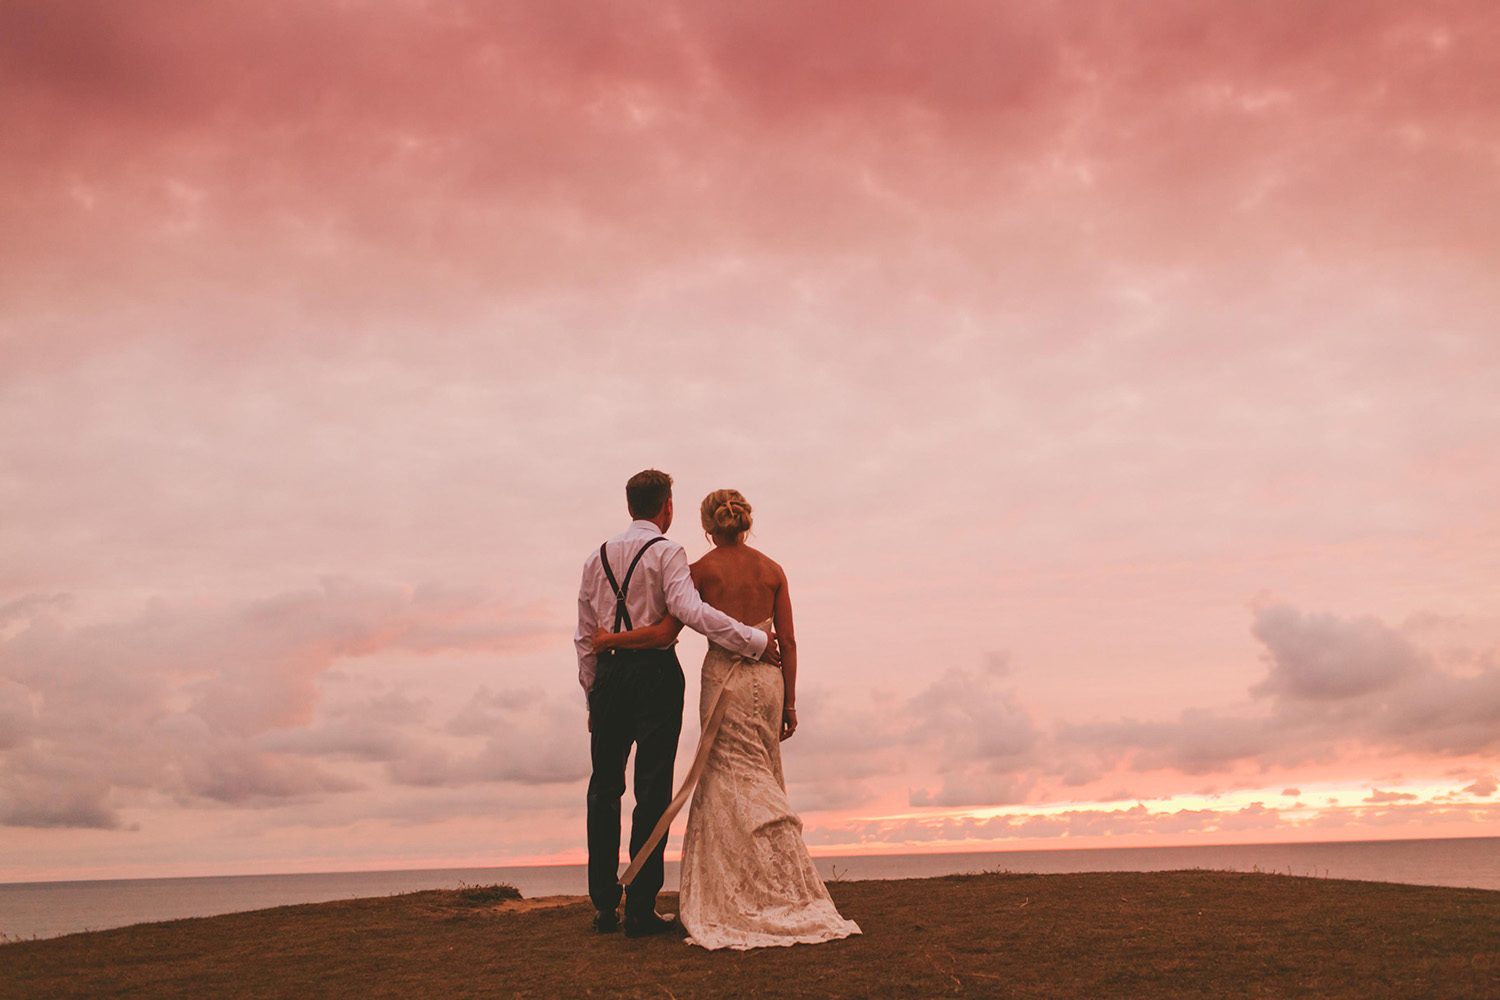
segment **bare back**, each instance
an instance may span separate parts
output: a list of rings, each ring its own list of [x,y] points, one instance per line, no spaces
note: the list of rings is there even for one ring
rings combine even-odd
[[[785,588],[785,577],[781,567],[762,553],[743,544],[716,547],[690,566],[693,580],[705,602],[743,623],[754,625],[776,617],[778,596]]]
[[[795,699],[798,657],[791,601],[785,573],[779,565],[759,551],[741,543],[719,544],[690,567],[693,580],[705,602],[745,624],[759,625],[770,619],[773,638],[779,649],[786,719],[781,738],[785,739],[795,731]]]

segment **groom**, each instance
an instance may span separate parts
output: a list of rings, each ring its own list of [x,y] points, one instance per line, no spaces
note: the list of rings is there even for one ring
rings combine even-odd
[[[673,520],[672,478],[654,468],[634,475],[625,486],[631,525],[591,554],[583,566],[576,637],[580,681],[588,700],[592,766],[588,795],[588,888],[595,908],[594,929],[604,934],[616,930],[621,889],[618,883],[621,801],[625,786],[625,770],[632,743],[636,750],[631,845],[632,858],[648,838],[671,799],[674,761],[682,723],[684,677],[674,649],[612,650],[596,658],[591,639],[600,626],[618,632],[655,624],[668,614],[732,652],[780,665],[776,649],[766,633],[742,624],[703,602],[693,584],[683,547],[663,537]],[[663,882],[665,839],[654,849],[625,896],[625,935],[636,937],[671,930],[674,922],[655,912],[655,900]]]

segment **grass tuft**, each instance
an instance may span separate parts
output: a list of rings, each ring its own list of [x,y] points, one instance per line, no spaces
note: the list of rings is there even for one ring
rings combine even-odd
[[[455,893],[456,900],[463,904],[471,906],[490,906],[507,901],[521,900],[522,895],[518,888],[510,884],[500,883],[485,885],[472,885],[459,881],[459,887]]]

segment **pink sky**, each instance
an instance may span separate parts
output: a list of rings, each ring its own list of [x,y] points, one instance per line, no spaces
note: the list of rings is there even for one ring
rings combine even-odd
[[[1500,11],[1490,2],[1260,2],[609,3],[41,0],[0,7],[0,880],[578,861],[588,752],[570,639],[578,570],[587,551],[624,526],[623,480],[647,465],[673,472],[684,512],[716,487],[741,488],[757,509],[755,543],[787,567],[799,613],[802,731],[784,748],[791,795],[820,853],[1500,834],[1500,240]],[[692,706],[703,640],[682,643]],[[707,547],[688,516],[671,532],[695,556]]]

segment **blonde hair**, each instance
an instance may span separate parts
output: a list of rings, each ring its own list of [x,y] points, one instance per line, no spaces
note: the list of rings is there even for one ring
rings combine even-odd
[[[751,506],[739,491],[731,489],[720,489],[712,492],[704,498],[700,510],[702,527],[707,534],[724,538],[734,538],[750,530],[753,523]]]

